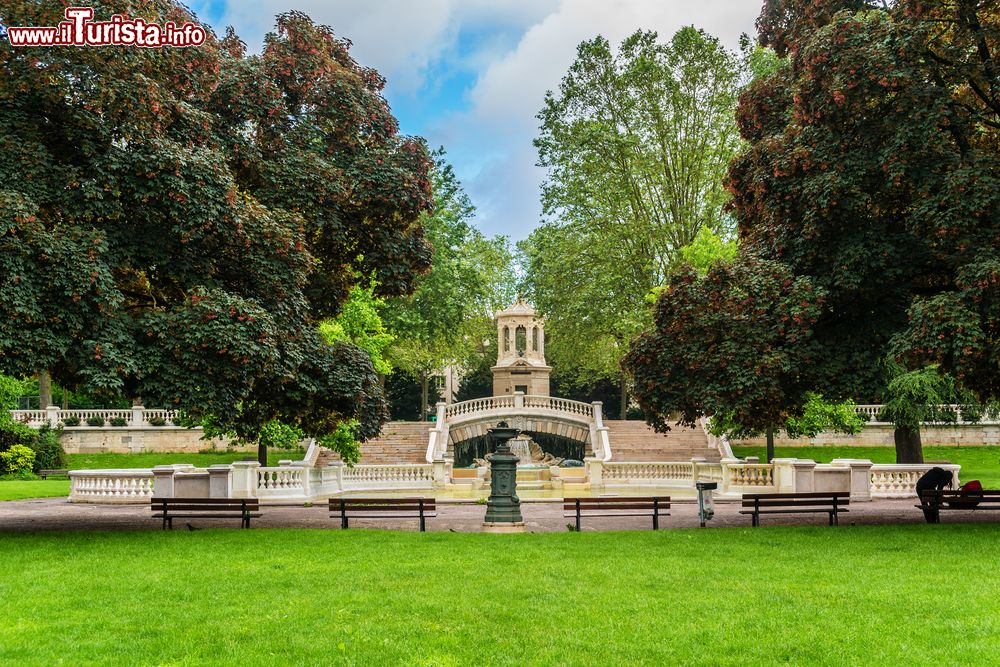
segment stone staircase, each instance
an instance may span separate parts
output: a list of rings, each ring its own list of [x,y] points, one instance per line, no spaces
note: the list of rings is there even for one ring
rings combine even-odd
[[[720,461],[720,452],[710,447],[708,438],[701,428],[685,428],[672,425],[669,433],[657,433],[643,421],[629,421],[605,420],[604,424],[609,430],[608,435],[612,453],[612,461],[631,462],[657,461],[674,462],[690,461],[694,457],[702,457],[711,462]]]
[[[383,427],[381,435],[377,438],[361,444],[361,465],[380,465],[426,463],[425,457],[429,439],[429,431],[433,424],[429,422],[387,422]],[[340,461],[339,454],[323,448],[315,465],[324,466],[331,462]]]

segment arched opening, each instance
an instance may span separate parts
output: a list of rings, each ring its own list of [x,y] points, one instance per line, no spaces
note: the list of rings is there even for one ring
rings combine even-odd
[[[509,328],[505,326],[503,329],[503,349],[506,353],[510,351],[510,345]]]
[[[523,356],[526,351],[526,329],[523,325],[519,325],[516,330],[515,335],[515,345],[518,356]]]
[[[539,330],[537,326],[532,328],[532,351],[537,352],[539,351]]]

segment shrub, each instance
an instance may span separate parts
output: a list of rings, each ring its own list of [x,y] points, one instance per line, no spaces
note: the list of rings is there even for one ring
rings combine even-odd
[[[101,427],[105,425],[105,420],[103,416],[98,415],[94,415],[87,418],[86,421],[87,425],[93,427]]]
[[[110,425],[114,427],[122,427],[127,426],[128,420],[122,417],[115,417],[110,420]]]
[[[166,426],[166,419],[162,417],[151,417],[148,421],[149,424],[153,426]]]
[[[35,459],[35,452],[30,447],[18,444],[11,447],[6,451],[0,453],[0,473],[7,477],[16,478],[31,478]]]
[[[63,425],[72,427],[79,426],[81,422],[80,416],[69,416],[62,420]]]
[[[36,432],[30,427],[25,424],[16,421],[11,418],[8,412],[0,410],[0,452],[5,451],[15,445],[29,445],[36,436]]]
[[[65,454],[60,441],[59,432],[45,425],[36,432],[34,440],[31,446],[35,454],[34,469],[35,473],[42,469],[60,469],[65,467]]]
[[[171,419],[171,423],[175,426],[184,426],[183,421],[183,419],[179,416],[178,416]]]

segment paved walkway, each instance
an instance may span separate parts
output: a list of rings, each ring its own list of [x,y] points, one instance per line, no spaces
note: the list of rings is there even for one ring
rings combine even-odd
[[[64,497],[0,502],[0,533],[82,530],[157,530],[161,522],[151,519],[148,505],[117,506],[69,503]],[[890,524],[923,524],[923,516],[911,500],[880,500],[850,505],[850,513],[841,516],[841,525]],[[331,519],[325,505],[312,507],[296,506],[262,506],[262,518],[254,520],[253,526],[261,528],[295,527],[300,528],[339,529],[339,520]],[[486,506],[473,503],[439,504],[438,518],[428,520],[428,531],[476,532],[481,530]],[[573,519],[564,517],[561,502],[522,502],[522,510],[527,530],[532,532],[565,531]],[[651,519],[636,517],[596,518],[584,521],[584,531],[603,530],[651,529]],[[689,502],[674,502],[670,517],[661,518],[661,529],[698,527],[696,504]],[[750,517],[739,514],[739,503],[722,502],[716,505],[716,517],[708,525],[713,528],[730,527],[749,527]],[[824,514],[763,517],[764,528],[771,525],[824,525],[827,519]],[[944,512],[943,523],[998,521],[995,512]],[[352,527],[415,530],[418,522],[406,520],[352,521]],[[225,527],[238,522],[214,520],[190,520],[197,527]],[[175,527],[183,528],[185,521],[177,520]]]

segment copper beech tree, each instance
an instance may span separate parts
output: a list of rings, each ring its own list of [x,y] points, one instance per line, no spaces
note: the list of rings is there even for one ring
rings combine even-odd
[[[376,71],[359,65],[349,53],[349,44],[301,13],[281,14],[260,55],[249,55],[234,33],[193,48],[5,48],[0,56],[0,370],[17,375],[46,370],[60,384],[182,409],[242,438],[255,440],[262,426],[275,418],[317,436],[333,433],[341,423],[356,417],[358,437],[377,435],[386,412],[380,382],[367,353],[345,341],[327,345],[318,333],[318,321],[336,315],[354,284],[374,277],[381,295],[406,294],[429,263],[430,251],[417,220],[430,207],[429,156],[422,142],[402,136],[381,92],[385,82]],[[120,12],[158,23],[195,20],[180,4],[166,0],[94,3],[98,20]],[[4,22],[14,25],[55,25],[61,18],[62,4],[15,1],[4,6]]]
[[[783,341],[790,357],[804,344],[814,351],[783,399],[792,410],[801,405],[801,393],[811,388],[832,399],[852,398],[865,403],[885,400],[887,366],[915,370],[934,366],[984,403],[1000,397],[1000,100],[996,54],[1000,44],[1000,19],[996,4],[964,0],[901,0],[894,2],[851,0],[767,0],[758,23],[762,42],[784,57],[780,67],[754,81],[741,96],[737,119],[748,149],[731,164],[728,181],[741,240],[739,263],[760,266],[760,259],[781,263],[794,280],[808,279],[823,299],[809,299],[818,311],[810,336]],[[724,387],[712,395],[715,405],[699,398],[706,389],[697,377],[682,381],[684,396],[698,400],[685,416],[708,412],[737,386]],[[659,359],[699,352],[693,347],[677,348],[664,333],[679,323],[670,317],[660,320],[651,336],[660,341]],[[897,430],[897,461],[920,461],[919,429],[901,428]],[[774,380],[766,374],[745,373],[743,391],[754,392]],[[728,316],[737,321],[762,304],[732,301]],[[788,315],[780,302],[766,303],[775,322]],[[720,362],[753,364],[753,358],[743,355]],[[636,354],[629,368],[638,373]],[[682,327],[684,337],[697,334]]]

